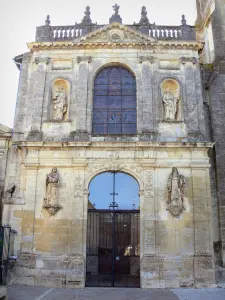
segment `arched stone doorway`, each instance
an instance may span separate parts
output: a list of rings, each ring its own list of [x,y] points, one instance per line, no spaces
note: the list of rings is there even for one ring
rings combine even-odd
[[[112,171],[103,173],[94,177],[90,183],[89,188],[90,193],[89,197],[88,206],[87,237],[87,247],[86,251],[87,255],[86,264],[86,286],[123,287],[140,287],[140,235],[139,186],[136,180],[130,175],[120,172]]]

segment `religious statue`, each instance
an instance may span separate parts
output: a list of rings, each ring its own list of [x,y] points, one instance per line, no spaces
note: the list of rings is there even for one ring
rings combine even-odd
[[[110,19],[109,18],[109,22],[110,24],[114,22],[122,23],[122,19],[119,14],[119,10],[120,6],[116,4],[113,6],[114,12],[114,13]]]
[[[118,15],[120,6],[119,7],[116,3],[113,7],[114,11],[115,11],[115,15]]]
[[[169,89],[167,89],[163,96],[164,110],[164,116],[165,120],[169,120],[173,121],[173,120],[175,121],[177,117],[177,108],[179,100],[179,95],[176,97],[173,95]]]
[[[176,167],[172,167],[172,172],[169,177],[167,185],[168,193],[168,198],[167,202],[168,206],[168,209],[172,215],[177,216],[179,216],[184,209],[184,194],[185,178],[184,176],[179,174],[178,170]]]
[[[88,24],[92,24],[92,21],[90,17],[91,13],[90,10],[90,6],[87,6],[84,13],[85,15],[83,18],[81,23]]]
[[[55,97],[53,99],[53,120],[63,120],[64,116],[67,111],[67,107],[65,91],[64,91],[63,87],[58,87],[56,91]]]
[[[148,25],[149,24],[149,20],[147,16],[147,11],[145,6],[143,6],[141,12],[141,19],[139,23],[140,24],[144,25]]]
[[[57,194],[59,183],[59,175],[57,171],[57,168],[53,168],[51,173],[46,175],[46,196],[44,200],[45,201],[45,205],[49,205],[52,206],[57,205]]]

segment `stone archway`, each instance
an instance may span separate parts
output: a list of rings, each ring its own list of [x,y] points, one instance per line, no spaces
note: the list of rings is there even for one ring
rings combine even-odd
[[[98,203],[94,203],[94,198],[89,199],[88,205],[87,228],[86,267],[86,286],[125,287],[140,287],[140,219],[139,202],[135,208],[133,203],[129,203],[132,187],[138,197],[139,189],[138,182],[131,176],[123,172],[114,171],[101,173],[92,178],[90,185],[94,180],[96,187],[101,185],[101,193],[95,193]],[[120,183],[119,191],[121,186],[128,185],[126,191],[118,201],[114,198],[118,195],[116,185],[116,176]],[[106,195],[103,193],[109,188],[107,184],[112,178],[112,194],[110,189],[108,194],[112,197],[112,201],[105,202]],[[128,201],[120,201],[127,196]],[[98,199],[101,195],[103,199]],[[92,187],[89,191],[92,192]]]

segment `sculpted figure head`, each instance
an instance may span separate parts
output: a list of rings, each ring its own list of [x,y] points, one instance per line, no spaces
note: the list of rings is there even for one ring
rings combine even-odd
[[[57,168],[54,167],[52,170],[52,173],[57,173]]]

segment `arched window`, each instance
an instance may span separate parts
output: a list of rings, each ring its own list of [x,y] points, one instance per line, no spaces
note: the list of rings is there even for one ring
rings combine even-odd
[[[119,66],[111,66],[105,68],[99,72],[95,79],[94,86],[93,116],[93,134],[136,134],[136,81],[134,75],[128,70]]]

